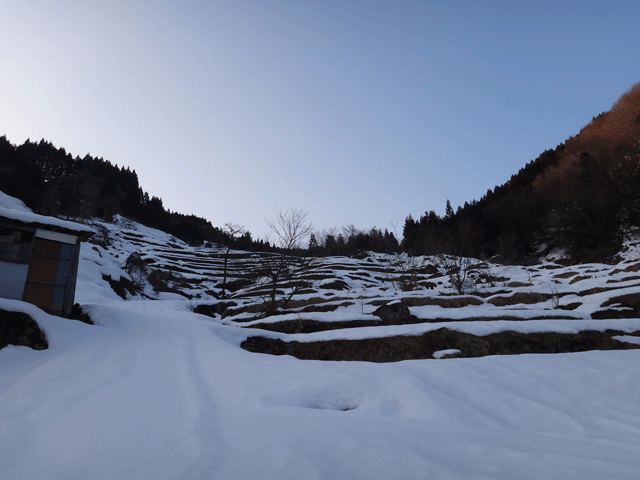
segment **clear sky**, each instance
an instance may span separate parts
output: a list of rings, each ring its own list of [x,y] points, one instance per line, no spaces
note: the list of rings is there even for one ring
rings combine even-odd
[[[265,219],[291,207],[306,209],[318,229],[354,223],[360,229],[402,227],[405,217],[434,209],[442,215],[448,198],[455,207],[484,195],[488,189],[505,182],[526,163],[575,134],[598,113],[609,109],[616,99],[640,79],[640,3],[636,1],[444,1],[440,2],[378,1],[58,1],[0,0],[0,131],[14,144],[45,139],[75,155],[90,154],[136,170],[142,187],[173,211],[203,216],[219,227],[229,221],[243,225],[259,238],[266,229]]]

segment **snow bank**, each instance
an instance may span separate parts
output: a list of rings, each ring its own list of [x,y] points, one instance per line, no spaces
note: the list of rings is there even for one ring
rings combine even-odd
[[[77,298],[97,324],[93,326],[48,315],[31,305],[0,298],[0,308],[22,310],[37,320],[49,339],[50,349],[38,352],[13,346],[0,350],[0,475],[3,480],[40,479],[210,479],[214,478],[347,479],[433,478],[438,479],[559,479],[566,480],[637,479],[640,468],[640,375],[636,374],[640,358],[639,350],[547,355],[494,356],[474,359],[418,360],[388,364],[307,361],[245,352],[238,345],[250,332],[189,311],[189,301],[169,295],[160,300],[123,301],[113,293],[101,275],[123,275],[120,265],[131,251],[148,248],[116,239],[109,251],[89,245],[82,245]],[[597,321],[584,318],[576,320],[483,321],[380,327],[291,336],[296,339],[360,338],[376,334],[414,334],[443,325],[481,335],[510,328],[522,331],[574,331],[578,328],[614,328],[626,331],[640,328],[640,319]],[[352,317],[358,306],[345,310]],[[332,312],[317,315],[328,320]]]

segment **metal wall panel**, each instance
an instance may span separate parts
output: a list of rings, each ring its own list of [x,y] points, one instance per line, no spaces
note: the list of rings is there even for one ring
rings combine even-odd
[[[24,300],[34,304],[46,310],[60,312],[70,310],[70,306],[65,298],[73,297],[73,292],[67,292],[75,287],[69,283],[75,277],[71,263],[76,257],[77,245],[73,245],[43,238],[40,234],[35,237],[32,257],[24,293]]]

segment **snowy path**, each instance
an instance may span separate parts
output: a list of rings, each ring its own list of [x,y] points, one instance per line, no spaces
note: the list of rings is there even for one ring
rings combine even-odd
[[[358,479],[423,478],[640,479],[640,383],[638,351],[588,352],[579,354],[506,356],[471,359],[411,361],[389,364],[303,362],[290,357],[274,357],[246,352],[237,347],[233,327],[224,327],[192,313],[176,302],[124,302],[90,308],[100,327],[41,315],[37,320],[49,335],[50,349],[42,352],[11,346],[0,351],[0,477],[7,480],[30,478],[49,479],[212,479],[274,478],[283,479]]]

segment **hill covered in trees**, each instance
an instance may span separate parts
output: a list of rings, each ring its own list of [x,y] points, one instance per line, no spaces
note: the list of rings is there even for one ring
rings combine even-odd
[[[306,253],[315,256],[343,255],[353,256],[365,251],[392,253],[402,250],[415,255],[451,254],[482,258],[497,257],[507,262],[530,262],[555,249],[563,249],[573,262],[606,261],[619,251],[625,235],[640,227],[640,82],[622,96],[609,111],[598,115],[576,135],[528,163],[507,182],[488,191],[481,199],[468,202],[454,210],[448,201],[444,217],[429,209],[418,220],[409,215],[405,220],[401,245],[392,233],[374,228],[368,231],[357,230],[353,225],[316,232],[311,237]],[[162,230],[188,242],[214,242],[245,250],[274,250],[268,241],[252,239],[250,232],[216,227],[204,218],[167,211],[159,197],[151,196],[141,188],[135,171],[92,156],[76,157],[45,140],[14,146],[4,136],[0,138],[0,190],[21,200],[36,212],[47,215],[109,219],[118,214],[134,219],[145,225]]]
[[[448,203],[444,218],[429,210],[417,220],[410,216],[405,220],[403,247],[408,251],[418,254],[446,253],[479,257],[499,256],[508,261],[528,261],[557,248],[563,249],[574,262],[607,260],[618,252],[625,234],[640,226],[640,82],[622,96],[609,111],[598,115],[576,135],[553,149],[547,150],[526,165],[507,182],[490,190],[479,200],[466,203],[455,211]]]
[[[23,145],[15,146],[4,135],[0,139],[0,190],[23,201],[28,207],[40,214],[90,219],[95,218],[110,220],[115,215],[121,215],[135,220],[147,226],[167,232],[182,240],[193,243],[211,242],[223,244],[237,249],[266,251],[278,249],[267,241],[260,239],[253,239],[251,233],[236,225],[231,228],[213,226],[207,219],[168,211],[163,205],[161,198],[150,195],[140,186],[136,172],[126,167],[119,167],[102,158],[95,158],[88,154],[83,157],[74,157],[63,148],[59,148],[43,139],[38,142],[26,141]],[[307,250],[309,254],[316,256],[339,255],[355,255],[362,251],[395,252],[399,247],[398,241],[392,233],[373,228],[368,231],[360,231],[352,225],[337,229],[331,229],[312,235]]]
[[[204,218],[167,211],[163,205],[161,198],[150,195],[140,187],[136,171],[114,165],[107,160],[86,155],[82,158],[74,157],[63,148],[58,148],[44,139],[36,143],[29,140],[19,146],[13,146],[4,135],[0,140],[0,190],[21,199],[25,204],[37,213],[54,216],[109,219],[118,214],[134,219],[145,225],[162,230],[188,242],[199,242],[208,241],[233,245],[237,248],[251,249],[260,245],[252,240],[249,232],[234,239],[223,229],[214,226]]]

